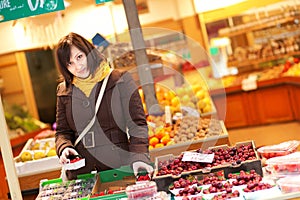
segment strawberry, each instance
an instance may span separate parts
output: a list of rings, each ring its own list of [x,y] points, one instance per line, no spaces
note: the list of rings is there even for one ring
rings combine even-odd
[[[100,193],[99,191],[99,196],[104,196],[105,194],[102,190]]]
[[[297,172],[298,171],[298,167],[297,164],[288,164],[287,166],[286,164],[287,171],[290,172]]]
[[[108,194],[113,194],[113,191],[112,190],[108,190],[107,193]]]

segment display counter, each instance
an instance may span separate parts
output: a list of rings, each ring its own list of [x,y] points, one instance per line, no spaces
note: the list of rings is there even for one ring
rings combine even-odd
[[[294,121],[300,119],[300,107],[298,103],[300,99],[299,89],[300,90],[300,77],[282,77],[278,78],[257,82],[257,89],[247,91],[243,90],[241,85],[229,87],[222,89],[215,89],[210,92],[211,97],[213,100],[219,115],[226,112],[226,116],[219,116],[219,118],[224,120],[226,128],[235,128],[252,126],[263,125],[282,122]]]

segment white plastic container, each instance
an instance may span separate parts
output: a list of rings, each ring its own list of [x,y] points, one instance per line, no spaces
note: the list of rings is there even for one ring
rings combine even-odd
[[[157,186],[155,182],[153,181],[147,181],[149,182],[138,183],[134,185],[127,186],[126,189],[126,193],[128,197],[128,200],[140,200],[147,199],[154,196],[157,192]]]
[[[279,187],[283,193],[300,192],[300,175],[295,175],[297,176],[289,176],[282,178],[277,181],[277,183]]]

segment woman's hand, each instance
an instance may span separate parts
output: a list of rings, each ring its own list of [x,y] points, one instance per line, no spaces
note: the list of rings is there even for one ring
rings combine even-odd
[[[75,149],[69,147],[65,148],[62,152],[62,153],[60,157],[60,163],[62,164],[66,164],[70,162],[70,159],[68,157],[71,155],[78,155],[77,151]]]
[[[152,175],[153,171],[154,171],[152,166],[146,163],[141,161],[136,161],[138,162],[134,162],[132,166],[133,167],[134,175],[137,176],[140,168],[144,169],[149,173],[147,174]]]

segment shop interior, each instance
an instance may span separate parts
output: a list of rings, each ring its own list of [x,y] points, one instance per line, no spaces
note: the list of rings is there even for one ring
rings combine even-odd
[[[49,185],[60,182],[61,165],[58,160],[55,150],[56,91],[60,76],[56,66],[55,49],[59,39],[70,32],[76,32],[89,39],[105,56],[113,69],[130,72],[137,84],[149,125],[149,154],[155,170],[151,180],[144,183],[147,191],[136,189],[136,179],[120,179],[114,176],[129,176],[116,170],[107,171],[97,174],[87,174],[82,180],[93,180],[91,191],[77,199],[130,199],[127,189],[137,190],[137,194],[150,193],[144,199],[196,199],[196,195],[204,199],[213,199],[214,193],[202,187],[200,193],[178,194],[182,187],[174,188],[176,181],[189,177],[196,177],[197,181],[204,180],[203,176],[221,176],[217,173],[222,170],[223,182],[236,173],[256,171],[254,176],[262,176],[267,192],[254,191],[256,196],[242,188],[237,189],[239,193],[238,199],[300,199],[300,158],[297,154],[299,150],[300,110],[300,21],[300,0],[242,0],[218,2],[203,0],[134,0],[150,69],[157,103],[162,111],[162,115],[152,115],[150,104],[146,102],[141,79],[135,58],[135,51],[128,25],[129,20],[124,9],[125,0],[114,0],[100,3],[96,0],[64,0],[64,10],[0,22],[0,37],[4,39],[0,47],[0,91],[4,117],[6,124],[4,133],[10,142],[8,146],[1,146],[0,161],[0,199],[18,199],[12,195],[15,190],[20,191],[23,199],[41,199]],[[244,145],[256,154],[248,160],[243,160],[239,165],[228,163],[217,165],[204,164],[195,170],[182,171],[180,175],[165,174],[160,164],[168,165],[186,152],[191,151],[207,155],[218,150],[223,152],[233,148],[244,148]],[[3,158],[7,148],[12,155],[13,169],[9,169],[9,163]],[[295,168],[291,171],[279,168],[278,163],[292,163]],[[15,174],[18,185],[11,188],[8,173]],[[292,183],[284,185],[285,177],[289,177]],[[222,199],[230,199],[229,195],[236,195],[231,191]],[[268,149],[277,153],[265,153]],[[43,197],[50,199],[51,193]],[[40,157],[35,153],[43,151]],[[45,1],[36,1],[37,5]],[[31,158],[26,157],[29,151]],[[131,197],[136,200],[142,197]]]

